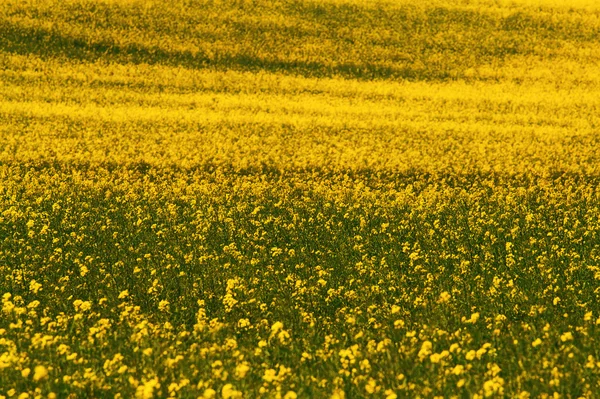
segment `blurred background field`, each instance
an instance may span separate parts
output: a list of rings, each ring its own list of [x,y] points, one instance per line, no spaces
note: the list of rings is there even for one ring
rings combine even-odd
[[[488,397],[596,397],[599,389],[600,253],[600,7],[593,1],[508,0],[340,1],[246,0],[242,1],[6,0],[0,4],[0,296],[0,397],[225,397],[307,398]]]

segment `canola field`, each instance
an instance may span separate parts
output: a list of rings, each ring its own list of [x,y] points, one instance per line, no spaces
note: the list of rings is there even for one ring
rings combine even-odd
[[[221,0],[2,0],[0,10],[0,398],[442,398],[600,398],[600,3],[590,0]]]

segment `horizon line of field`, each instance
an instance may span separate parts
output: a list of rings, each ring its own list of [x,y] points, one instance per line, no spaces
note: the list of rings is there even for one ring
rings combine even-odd
[[[339,54],[333,60],[323,55],[323,47],[308,53],[307,57],[280,57],[275,50],[268,48],[262,53],[249,50],[259,44],[263,29],[275,33],[283,27],[262,25],[251,18],[241,24],[253,45],[240,51],[214,51],[214,32],[204,43],[201,37],[189,37],[182,41],[178,39],[166,47],[151,44],[160,34],[155,26],[146,27],[151,43],[138,40],[123,41],[123,36],[131,35],[131,27],[126,26],[120,35],[108,29],[93,26],[94,20],[90,21],[93,29],[108,36],[100,39],[84,34],[69,34],[69,29],[77,31],[82,23],[77,22],[77,10],[73,10],[74,20],[62,19],[59,13],[56,20],[45,21],[49,16],[39,17],[41,23],[35,23],[36,19],[23,19],[17,12],[13,15],[9,12],[0,27],[0,52],[25,55],[34,54],[43,58],[63,57],[83,61],[110,59],[121,62],[184,66],[195,69],[208,67],[245,70],[286,71],[308,76],[344,76],[356,79],[395,78],[412,79],[453,80],[464,76],[467,69],[482,65],[493,60],[503,63],[517,55],[572,58],[585,43],[594,46],[598,39],[599,32],[594,19],[590,19],[591,26],[584,30],[582,21],[565,18],[560,24],[545,14],[536,15],[518,12],[497,21],[471,10],[433,8],[422,22],[431,35],[439,32],[429,32],[444,27],[477,36],[495,31],[494,24],[501,22],[506,35],[500,35],[491,43],[475,41],[476,45],[463,39],[458,47],[428,41],[419,36],[418,45],[410,46],[404,41],[414,27],[402,27],[407,32],[394,39],[393,46],[362,37],[355,40],[368,49],[384,48],[397,58],[396,62],[387,62],[385,57],[371,54],[366,61],[356,58],[345,45],[355,39],[334,35],[328,39],[339,44]],[[311,27],[303,40],[314,40],[319,37],[316,21],[299,19]],[[435,49],[445,54],[443,62],[429,62],[435,54]],[[237,25],[229,23],[228,32],[235,36],[239,34]],[[324,19],[318,5],[314,10],[309,7],[317,19]],[[536,42],[551,53],[537,53],[537,47],[529,42]],[[520,40],[512,36],[515,32],[537,40]],[[354,27],[375,29],[358,21],[353,18]],[[56,21],[65,23],[66,33],[53,26]],[[144,22],[144,17],[135,13],[130,16]],[[330,19],[320,21],[326,25],[332,23]],[[398,47],[409,53],[399,52],[393,48]],[[468,43],[471,51],[463,52]],[[587,18],[588,14],[581,13],[580,18]],[[225,35],[225,44],[232,39]],[[171,32],[178,38],[180,31]],[[80,18],[90,18],[85,12]],[[475,17],[480,18],[475,22],[471,21]]]

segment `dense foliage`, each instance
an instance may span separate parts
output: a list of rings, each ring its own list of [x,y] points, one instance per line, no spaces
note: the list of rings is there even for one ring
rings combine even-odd
[[[405,0],[391,2],[276,0],[214,1],[55,0],[3,0],[0,9],[0,398],[111,397],[275,398],[596,397],[600,384],[600,9],[593,1],[553,1]]]

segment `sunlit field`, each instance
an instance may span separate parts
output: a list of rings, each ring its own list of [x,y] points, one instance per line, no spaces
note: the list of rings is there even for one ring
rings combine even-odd
[[[600,398],[600,3],[595,1],[507,0],[310,1],[306,0],[2,0],[0,8],[0,398],[387,398]]]

